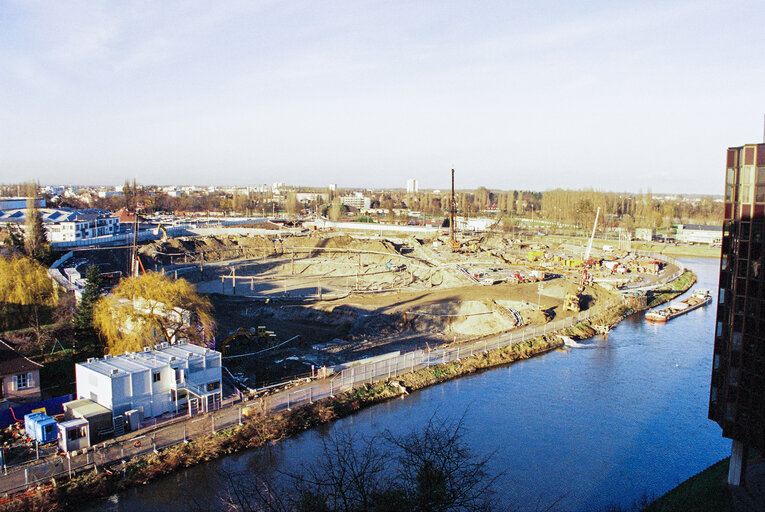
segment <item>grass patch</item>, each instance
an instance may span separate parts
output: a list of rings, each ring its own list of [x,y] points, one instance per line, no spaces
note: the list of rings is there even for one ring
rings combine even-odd
[[[725,483],[729,459],[726,458],[685,481],[646,507],[643,512],[733,512],[733,506],[731,494]]]
[[[653,292],[648,298],[648,307],[650,308],[669,301],[675,298],[691,288],[698,278],[693,272],[686,270],[683,274],[676,279],[664,285],[659,289]]]
[[[633,241],[631,246],[635,249],[661,254],[674,257],[700,257],[719,258],[721,254],[721,247],[712,247],[708,245],[670,245],[654,243],[637,243]]]

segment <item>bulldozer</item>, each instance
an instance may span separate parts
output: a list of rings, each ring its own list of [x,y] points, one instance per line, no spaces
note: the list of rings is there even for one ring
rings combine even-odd
[[[580,298],[585,289],[585,284],[590,282],[590,276],[586,269],[583,271],[575,294],[567,294],[564,299],[563,310],[567,311],[580,312]]]
[[[579,294],[567,294],[564,299],[563,310],[565,311],[580,312],[580,298]]]
[[[247,329],[240,327],[218,344],[218,349],[224,356],[229,355],[230,347],[238,342],[241,343],[242,338],[247,340],[246,343],[260,342],[262,339],[265,346],[270,346],[276,343],[276,336],[274,332],[266,330],[266,326],[258,326],[257,329],[253,328]]]

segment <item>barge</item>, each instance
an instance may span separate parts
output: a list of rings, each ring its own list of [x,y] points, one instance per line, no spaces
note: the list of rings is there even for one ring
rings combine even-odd
[[[688,298],[675,303],[671,303],[668,307],[646,313],[645,318],[648,322],[664,323],[678,316],[682,315],[699,308],[711,302],[712,298],[710,291],[706,290],[697,290]]]

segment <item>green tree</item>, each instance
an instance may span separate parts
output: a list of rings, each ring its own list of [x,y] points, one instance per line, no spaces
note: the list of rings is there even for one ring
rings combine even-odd
[[[112,354],[119,354],[128,351],[137,351],[162,341],[183,340],[200,345],[205,345],[213,339],[215,324],[212,315],[212,307],[209,299],[199,294],[189,282],[183,279],[174,280],[161,273],[148,272],[143,275],[122,279],[109,295],[101,297],[95,304],[93,311],[93,324],[105,341],[107,351]]]
[[[134,207],[133,200],[135,196],[135,181],[132,187],[128,179],[124,184],[122,189],[123,197],[123,203],[125,208],[129,210]]]
[[[81,331],[92,331],[94,327],[93,324],[93,309],[95,304],[101,296],[103,285],[103,281],[99,267],[95,265],[90,265],[86,272],[86,285],[74,316],[73,319],[73,324],[76,330]]]
[[[20,228],[15,224],[7,224],[7,236],[4,241],[4,245],[9,248],[15,250],[22,252],[24,251],[24,235]]]
[[[47,240],[41,214],[40,213],[36,203],[36,198],[32,197],[27,200],[27,207],[26,211],[24,244],[27,255],[39,261],[44,261],[50,256],[50,249]]]

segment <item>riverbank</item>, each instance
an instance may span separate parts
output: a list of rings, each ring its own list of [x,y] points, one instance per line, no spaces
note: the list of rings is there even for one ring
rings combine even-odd
[[[548,335],[453,362],[434,366],[406,374],[398,380],[365,385],[324,400],[287,411],[265,416],[245,418],[242,424],[213,434],[207,434],[190,441],[166,448],[146,456],[140,456],[124,463],[81,474],[62,484],[55,483],[26,493],[2,504],[2,510],[16,512],[57,511],[74,510],[83,505],[132,487],[143,485],[181,469],[253,448],[257,448],[295,435],[311,428],[337,420],[379,403],[462,376],[536,356],[562,346],[562,342],[552,335]]]
[[[83,474],[70,481],[32,492],[20,499],[5,505],[5,510],[67,510],[131,487],[140,486],[177,470],[251,448],[261,446],[355,413],[365,408],[404,394],[401,385],[408,393],[463,376],[530,358],[562,346],[560,339],[552,333],[485,353],[481,353],[446,364],[433,366],[401,376],[396,383],[384,382],[363,386],[326,400],[267,417],[244,419],[243,425],[200,437],[188,443],[176,445],[162,450],[158,453],[140,457],[127,462]],[[604,318],[599,317],[588,323],[582,323],[561,332],[575,339],[582,339],[596,334],[593,325],[602,325]],[[666,301],[682,292],[681,287],[690,287],[695,281],[695,275],[682,277],[662,289]],[[628,313],[620,307],[617,311],[622,315]],[[616,308],[608,310],[613,313]]]
[[[643,242],[645,243],[632,241],[632,245],[633,249],[674,257],[695,257],[714,258],[719,259],[721,255],[721,248],[707,245],[679,245]]]
[[[728,470],[729,459],[722,460],[683,482],[679,485],[648,505],[642,512],[730,512],[734,510],[731,492],[725,483]]]

